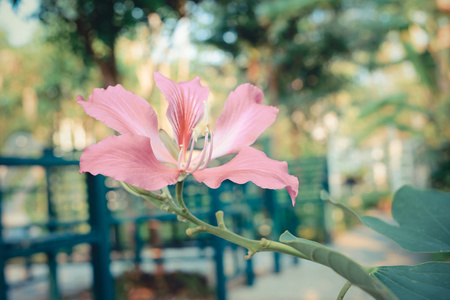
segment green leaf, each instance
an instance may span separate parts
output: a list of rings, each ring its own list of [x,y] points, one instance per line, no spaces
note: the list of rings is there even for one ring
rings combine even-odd
[[[408,186],[404,186],[395,194],[392,206],[392,214],[394,219],[399,225],[391,225],[377,218],[366,216],[361,217],[362,222],[370,228],[391,239],[407,250],[415,252],[450,252],[450,194],[443,192],[430,190],[426,191],[418,190]]]
[[[421,299],[419,300],[427,299],[440,300],[449,299],[450,291],[450,264],[441,262],[431,262],[414,266],[393,266],[379,267],[373,274],[400,299],[406,299],[410,300]]]
[[[322,200],[336,207],[340,208],[343,212],[361,222],[362,222],[359,215],[351,208],[348,206],[342,203],[336,202],[331,199],[329,194],[325,192],[322,191],[320,196]]]
[[[421,54],[416,51],[411,43],[403,43],[404,49],[406,53],[408,60],[412,62],[416,71],[423,82],[424,83],[434,90],[438,89],[436,85],[437,81],[434,77],[436,75],[433,74],[436,67],[435,63],[431,56],[428,50]]]
[[[407,101],[408,97],[406,93],[401,92],[391,95],[387,96],[387,97],[377,101],[373,101],[369,102],[364,106],[363,106],[359,115],[359,119],[366,118],[366,117],[375,113],[379,113],[379,111],[387,106],[393,106],[395,107],[404,105]]]
[[[280,242],[289,246],[305,254],[310,260],[329,267],[349,281],[354,285],[359,287],[377,299],[397,299],[373,274],[370,274],[368,269],[340,253],[315,242],[293,236],[292,234],[287,231],[280,236]]]

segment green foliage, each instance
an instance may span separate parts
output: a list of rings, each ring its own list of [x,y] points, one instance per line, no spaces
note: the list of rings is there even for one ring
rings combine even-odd
[[[290,18],[295,17],[299,10],[308,10],[320,7],[331,1],[326,0],[319,0],[321,1],[313,0],[298,1],[294,0],[280,0],[282,1],[270,2],[263,2],[257,6],[258,15],[265,16],[273,20],[278,19],[280,14],[284,14],[284,16]]]
[[[448,192],[450,191],[450,142],[448,141],[443,145],[432,154],[436,157],[436,165],[432,174],[431,175],[431,181],[432,187],[437,189],[444,190]]]
[[[74,53],[83,58],[85,65],[98,65],[103,77],[103,82],[105,86],[117,84],[119,80],[119,74],[115,54],[115,44],[119,35],[124,34],[132,35],[137,24],[146,22],[149,14],[157,12],[163,18],[178,18],[184,13],[184,1],[144,0],[125,1],[121,0],[88,0],[74,1],[52,0],[42,0],[37,14],[40,20],[46,25],[46,39],[62,48],[69,49]],[[20,1],[15,1],[14,5],[21,5]]]
[[[320,146],[324,145],[312,133],[315,126],[322,123],[324,115],[330,111],[339,111],[341,106],[346,106],[345,101],[339,102],[336,95],[345,88],[353,88],[352,84],[357,82],[362,76],[387,65],[379,61],[380,46],[389,39],[388,33],[397,33],[408,28],[411,23],[410,10],[406,10],[404,5],[391,1],[347,1],[341,0],[299,1],[291,0],[269,1],[233,1],[217,0],[215,1],[202,1],[199,6],[204,11],[215,17],[212,23],[197,25],[199,29],[208,32],[209,38],[198,38],[212,44],[232,55],[236,65],[242,74],[246,75],[249,81],[266,90],[266,98],[273,104],[282,104],[289,119],[292,138],[288,147],[293,156],[305,153],[304,146],[313,143]],[[397,121],[390,117],[382,121],[389,123]],[[411,129],[402,123],[398,127],[407,130]],[[368,101],[366,91],[363,100]],[[366,135],[373,134],[371,129]]]
[[[52,144],[52,134],[57,127],[59,119],[66,117],[75,118],[78,111],[74,107],[76,106],[75,95],[99,85],[101,81],[97,72],[85,64],[81,58],[75,55],[68,48],[61,48],[54,44],[46,43],[36,43],[17,50],[9,46],[2,49],[0,75],[3,85],[0,97],[0,126],[2,130],[0,137],[0,144],[4,144],[9,135],[19,131],[31,133],[37,139],[41,141],[49,148]],[[1,44],[5,37],[0,37]]]
[[[362,203],[361,208],[364,210],[375,208],[379,205],[381,201],[386,201],[386,199],[390,199],[391,195],[391,192],[387,190],[383,190],[379,191],[375,191],[367,192],[361,194]]]
[[[413,266],[383,266],[367,271],[361,266],[347,257],[320,244],[303,239],[297,238],[286,232],[280,237],[280,241],[303,253],[311,260],[327,266],[331,268],[354,285],[358,286],[373,296],[377,299],[384,299],[387,295],[392,298],[405,299],[447,299],[450,292],[450,264],[442,262],[430,262]],[[408,250],[418,252],[441,252],[450,251],[450,204],[450,194],[438,191],[422,191],[404,185],[394,196],[392,211],[394,219],[400,226],[388,224],[376,218],[366,216],[360,217],[350,208],[342,204],[333,202],[328,199],[325,200],[342,209],[350,215],[360,219],[364,224],[398,243],[401,246]],[[388,288],[393,294],[386,292]]]
[[[336,203],[328,199],[324,199],[329,203],[340,208],[349,215],[361,220],[363,224],[393,240],[402,247],[410,251],[431,253],[438,252],[450,252],[450,234],[449,230],[450,226],[450,194],[444,192],[432,190],[422,191],[408,186],[404,186],[395,193],[392,205],[392,214],[394,219],[398,225],[391,225],[377,218],[369,216],[359,216],[349,207],[341,203]]]
[[[398,129],[407,132],[418,134],[419,132],[413,129],[411,126],[403,124],[400,120],[401,115],[406,111],[419,113],[426,116],[429,112],[428,110],[414,104],[410,103],[408,94],[404,92],[399,92],[388,96],[380,100],[374,100],[365,102],[362,106],[358,117],[360,121],[365,121],[367,124],[363,130],[356,139],[359,142],[371,136],[372,133],[384,126],[393,126]],[[366,120],[371,117],[375,120],[372,122]]]
[[[407,99],[407,94],[401,92],[389,96],[379,101],[373,101],[367,102],[367,105],[363,106],[359,115],[359,118],[364,118],[375,113],[378,113],[379,111],[387,106],[393,106],[406,105]]]
[[[336,59],[344,59],[353,60],[352,56],[355,51],[375,52],[383,40],[384,35],[392,28],[404,28],[407,23],[403,16],[397,13],[402,7],[381,1],[369,4],[363,1],[353,1],[351,7],[342,1],[301,1],[284,0],[280,1],[218,1],[213,8],[209,6],[211,2],[205,1],[204,8],[216,15],[215,27],[209,42],[231,53],[245,63],[239,65],[251,74],[251,64],[255,62],[268,73],[267,79],[261,80],[249,74],[250,80],[258,80],[258,84],[271,89],[276,89],[278,101],[298,107],[308,101],[315,102],[318,98],[338,90],[349,79],[331,72],[330,65]],[[349,17],[353,13],[368,10],[373,14],[371,18]],[[230,33],[236,36],[236,40],[227,40],[226,36]],[[381,17],[385,18],[383,22],[378,21]],[[293,84],[296,79],[300,80]]]
[[[404,186],[395,194],[392,206],[392,214],[394,219],[399,225],[391,225],[375,217],[366,216],[360,217],[365,225],[393,240],[405,249],[416,252],[450,252],[450,194],[438,191],[421,191],[408,186]]]
[[[340,253],[315,242],[293,236],[292,234],[287,231],[280,236],[280,242],[294,248],[307,256],[310,260],[329,267],[355,285],[359,287],[377,299],[395,299],[388,289],[387,289],[379,282],[377,278],[369,273],[369,270],[363,267],[351,259]]]
[[[55,26],[50,36],[54,41],[61,40],[67,40],[74,50],[86,56],[90,56],[94,53],[88,53],[94,49],[85,48],[92,46],[93,39],[97,39],[105,48],[103,55],[99,54],[101,59],[106,59],[107,56],[113,55],[112,51],[114,47],[115,40],[121,32],[131,29],[138,23],[146,20],[147,15],[167,5],[165,1],[158,1],[144,0],[130,1],[90,0],[74,1],[42,0],[39,14],[39,18],[45,23],[49,25]],[[176,1],[168,3],[175,5]],[[91,43],[90,46],[85,43]]]
[[[411,43],[404,43],[404,48],[406,52],[408,59],[413,63],[414,67],[420,78],[422,82],[434,91],[438,90],[437,85],[437,81],[435,69],[436,69],[436,63],[433,58],[429,51],[424,51],[423,53],[419,53],[416,51]]]
[[[386,266],[377,268],[373,274],[400,299],[417,300],[421,299],[446,300],[450,294],[450,263],[434,262],[427,263],[413,266]]]

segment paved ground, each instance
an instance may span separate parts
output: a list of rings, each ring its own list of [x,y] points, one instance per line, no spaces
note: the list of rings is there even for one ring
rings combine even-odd
[[[273,253],[259,253],[253,257],[254,268],[257,275],[254,286],[249,287],[235,282],[229,285],[227,292],[229,300],[291,300],[334,300],[346,281],[327,267],[307,261],[301,261],[294,265],[292,258],[288,256],[282,256],[282,273],[275,274],[271,272],[273,257]],[[364,227],[358,227],[354,229],[336,237],[332,246],[358,262],[366,266],[410,264],[417,263],[423,258],[405,251],[391,241]],[[66,264],[59,268],[59,280],[62,291],[66,294],[72,294],[77,291],[89,288],[92,281],[92,269],[88,263],[81,263],[77,264]],[[207,274],[212,284],[214,283],[214,264],[211,260],[171,259],[165,265],[165,271],[179,270]],[[48,284],[44,282],[15,289],[10,292],[10,300],[18,300],[45,299],[48,289]],[[345,299],[363,300],[372,298],[357,288],[352,287],[348,293]],[[117,262],[112,265],[112,272],[117,275],[133,267],[132,263]],[[165,251],[165,255],[173,257],[185,256],[191,257],[196,255],[196,249],[185,249],[180,252]],[[8,279],[14,281],[23,276],[24,270],[16,267],[10,267],[7,271]],[[32,273],[45,275],[47,271],[45,265],[33,265]],[[233,265],[229,263],[225,266],[226,273],[232,273]],[[144,271],[151,271],[153,268],[152,264],[143,264]]]

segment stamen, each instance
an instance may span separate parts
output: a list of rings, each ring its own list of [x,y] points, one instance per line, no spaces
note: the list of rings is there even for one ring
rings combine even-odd
[[[208,132],[205,136],[204,146],[202,151],[199,156],[200,156],[197,166],[192,170],[188,172],[191,173],[192,173],[198,170],[202,164],[203,160],[204,160],[207,148],[208,142]]]
[[[180,146],[180,151],[178,155],[178,166],[177,164],[178,170],[181,170],[181,162],[182,158],[184,155],[184,146],[182,143]]]
[[[213,149],[213,134],[212,130],[210,131],[211,137],[209,145],[209,151],[206,159],[203,163],[198,170],[202,170],[206,168],[209,164],[211,160]]]
[[[185,171],[189,168],[192,156],[193,155],[194,145],[197,140],[197,135],[196,137],[195,131],[191,140],[191,144],[189,156],[184,168],[183,167],[183,171]]]
[[[206,135],[208,133],[212,133],[212,131],[209,125],[210,124],[207,124],[205,130],[203,131],[203,135]]]
[[[197,142],[199,134],[199,130],[196,128],[195,128],[191,131],[193,131],[192,135],[192,139],[193,138],[195,142]]]

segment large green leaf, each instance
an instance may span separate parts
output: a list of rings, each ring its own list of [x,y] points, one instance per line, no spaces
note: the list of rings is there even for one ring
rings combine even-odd
[[[280,236],[280,242],[285,244],[305,254],[310,260],[329,267],[349,281],[354,285],[359,287],[377,299],[397,299],[374,275],[369,273],[369,270],[351,259],[340,253],[315,242],[293,236],[292,234],[287,231]]]
[[[413,300],[418,299],[422,300],[426,299],[439,300],[449,299],[450,295],[450,264],[441,262],[431,262],[414,266],[393,266],[379,267],[373,274],[400,299],[404,299]]]
[[[404,186],[395,194],[392,206],[392,216],[399,225],[391,225],[375,217],[365,216],[361,217],[362,222],[367,226],[391,239],[407,250],[417,252],[450,252],[450,194],[443,192],[430,190],[426,191],[418,190],[408,186]]]

